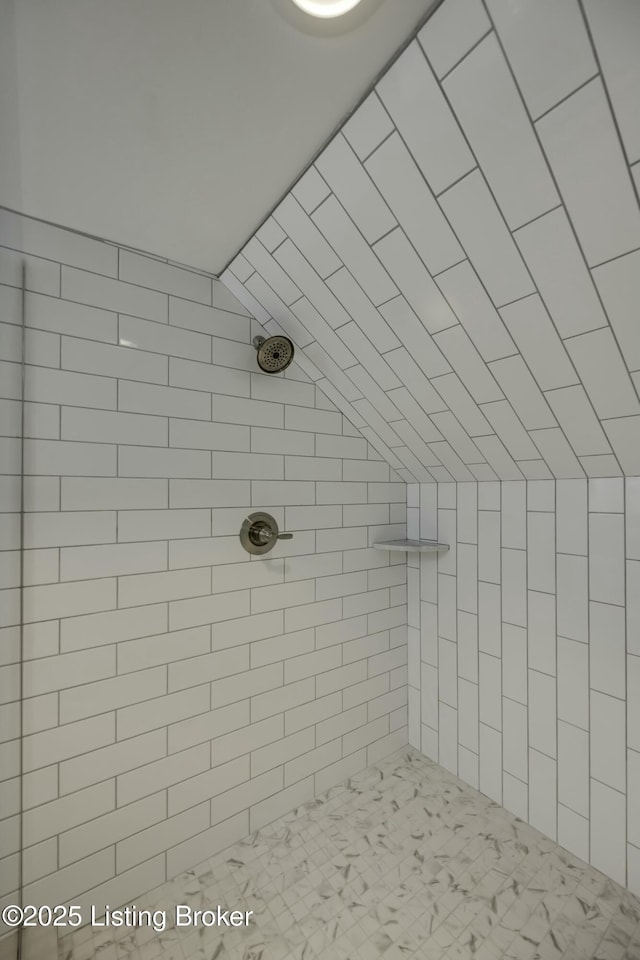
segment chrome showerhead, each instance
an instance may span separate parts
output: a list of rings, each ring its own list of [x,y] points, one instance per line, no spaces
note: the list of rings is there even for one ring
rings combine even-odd
[[[294,345],[287,337],[277,335],[266,338],[259,336],[254,337],[253,344],[257,351],[257,359],[260,369],[265,372],[271,374],[279,373],[288,367],[292,361],[294,354]]]

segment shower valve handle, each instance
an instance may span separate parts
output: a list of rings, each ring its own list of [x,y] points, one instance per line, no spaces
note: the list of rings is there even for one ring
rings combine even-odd
[[[293,534],[289,533],[279,533],[275,534],[269,527],[263,527],[259,529],[255,535],[257,539],[263,543],[266,543],[274,539],[279,539],[288,540],[293,539]]]

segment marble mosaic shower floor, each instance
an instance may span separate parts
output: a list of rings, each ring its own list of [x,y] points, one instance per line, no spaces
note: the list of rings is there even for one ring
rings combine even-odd
[[[640,900],[417,752],[406,748],[333,789],[137,901],[137,907],[172,910],[180,902],[199,909],[221,904],[255,912],[250,926],[221,933],[217,928],[169,929],[159,935],[146,928],[115,930],[82,929],[60,942],[59,960],[316,960],[538,960],[640,960]]]

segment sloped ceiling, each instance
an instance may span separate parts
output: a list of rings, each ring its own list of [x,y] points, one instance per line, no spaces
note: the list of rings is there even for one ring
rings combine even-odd
[[[270,332],[283,331],[295,342],[300,363],[406,481],[590,477],[640,474],[640,13],[638,0],[445,0],[367,98],[221,277]]]

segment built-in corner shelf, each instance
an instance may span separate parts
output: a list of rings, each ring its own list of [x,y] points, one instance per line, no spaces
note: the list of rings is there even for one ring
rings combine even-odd
[[[396,540],[383,541],[372,544],[374,548],[384,550],[393,551],[416,552],[444,552],[449,550],[449,545],[432,540],[422,539],[400,539]]]

